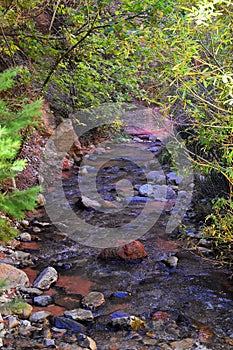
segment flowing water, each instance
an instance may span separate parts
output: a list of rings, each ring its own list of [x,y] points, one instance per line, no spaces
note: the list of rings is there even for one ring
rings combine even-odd
[[[111,156],[111,150],[106,143],[105,149],[111,162],[104,161],[99,169],[95,201],[100,195],[108,204],[105,211],[86,208],[80,200],[81,192],[90,195],[90,180],[85,181],[85,176],[80,174],[80,167],[74,167],[69,171],[63,172],[62,185],[57,189],[51,187],[52,204],[57,214],[57,225],[42,226],[41,222],[49,223],[49,219],[44,210],[32,223],[31,228],[40,227],[36,235],[41,239],[35,247],[29,245],[23,249],[31,252],[34,257],[34,268],[27,272],[34,275],[48,265],[55,267],[59,273],[59,280],[52,290],[56,305],[61,307],[60,312],[65,308],[71,309],[78,306],[81,298],[91,290],[104,292],[106,303],[94,312],[96,321],[89,326],[89,333],[96,341],[99,350],[110,349],[110,345],[119,344],[119,349],[163,349],[158,343],[169,343],[178,339],[193,338],[208,349],[233,349],[233,286],[229,272],[200,257],[191,250],[183,248],[175,235],[166,233],[166,225],[171,216],[177,193],[176,184],[166,189],[166,193],[157,198],[142,193],[146,183],[145,172],[161,170],[156,168],[149,169],[152,163],[150,158],[143,169],[136,166],[149,147],[154,147],[152,154],[154,160],[161,145],[142,140],[138,142],[132,141],[124,145],[127,150],[127,159]],[[102,260],[98,258],[105,235],[98,242],[98,231],[102,227],[107,228],[118,227],[119,241],[124,238],[124,225],[132,226],[132,232],[136,230],[133,219],[139,216],[142,223],[140,227],[141,233],[135,235],[144,245],[148,256],[144,259],[128,260],[114,259]],[[60,215],[62,224],[65,225],[63,216],[64,206],[73,212],[80,219],[95,228],[96,239],[92,230],[88,238],[88,232],[80,232],[82,228],[77,227],[77,232],[66,238],[58,230]],[[129,315],[134,315],[144,320],[150,329],[133,332],[125,330],[115,331],[110,325],[111,315],[117,311]],[[157,312],[162,313],[175,322],[177,335],[171,323],[156,325],[152,317]],[[99,162],[97,153],[85,161],[91,174],[91,167]],[[168,256],[178,256],[178,266],[171,268],[166,262]],[[119,212],[117,195],[127,202],[127,210]],[[168,186],[166,175],[160,179],[159,186]],[[59,191],[64,191],[67,202],[62,204]],[[140,147],[142,151],[136,157],[135,147]],[[115,203],[115,213],[109,206],[109,202]],[[170,172],[165,165],[162,169],[165,174]],[[109,237],[106,233],[106,244],[109,244]],[[132,189],[126,181],[133,183]],[[145,202],[149,204],[145,211]],[[191,349],[198,349],[197,344]],[[97,247],[92,245],[97,241]],[[119,186],[116,191],[116,182]],[[128,161],[133,158],[135,162]]]

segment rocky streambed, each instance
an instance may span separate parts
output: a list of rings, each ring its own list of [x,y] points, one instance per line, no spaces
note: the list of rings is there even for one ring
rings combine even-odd
[[[194,215],[187,199],[192,191],[192,184],[179,188],[182,179],[171,170],[166,162],[158,167],[158,160],[161,154],[164,143],[148,133],[147,135],[134,135],[134,139],[127,140],[116,154],[108,143],[86,157],[84,164],[73,166],[66,162],[61,177],[57,179],[62,185],[48,187],[56,218],[51,221],[43,206],[37,213],[21,223],[22,234],[7,247],[1,247],[0,277],[7,279],[1,293],[0,344],[3,349],[71,349],[130,350],[229,349],[233,349],[233,288],[230,272],[217,267],[207,259],[211,253],[200,229],[194,226],[191,220]],[[200,243],[200,248],[206,259],[195,254],[195,249],[184,249],[177,238],[177,233],[167,231],[167,224],[183,210],[184,203],[185,209],[183,234]],[[71,234],[66,230],[68,223],[67,208],[86,223],[95,228],[96,237],[92,230],[88,234],[78,229]],[[116,240],[123,243],[117,248],[112,248],[109,242],[108,228],[118,227]],[[98,166],[97,190],[90,189],[90,177]],[[133,219],[138,217],[140,222],[139,230]],[[20,296],[26,304],[18,299],[18,307],[14,300]],[[185,197],[185,202],[181,200],[176,207],[176,200]],[[144,161],[142,167],[135,167],[140,161]],[[99,240],[97,232],[104,232]],[[82,233],[87,235],[85,244]],[[108,248],[104,249],[104,238]],[[106,161],[104,154],[112,161]],[[119,213],[123,205],[126,209]],[[123,232],[126,224],[128,232]]]

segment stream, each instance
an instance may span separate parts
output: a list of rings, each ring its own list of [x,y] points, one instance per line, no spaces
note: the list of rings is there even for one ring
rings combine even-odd
[[[63,315],[64,311],[79,307],[82,297],[90,291],[102,292],[105,297],[105,303],[92,312],[96,320],[88,325],[88,334],[97,342],[97,348],[101,350],[188,349],[233,349],[233,286],[230,273],[196,254],[193,249],[185,249],[175,233],[167,232],[166,226],[174,211],[180,181],[166,164],[161,167],[158,160],[162,145],[161,141],[139,136],[122,144],[117,153],[123,155],[117,159],[108,142],[85,159],[85,164],[72,166],[70,170],[63,171],[58,188],[51,185],[49,199],[54,209],[52,221],[45,210],[41,208],[36,217],[31,219],[28,231],[37,238],[33,242],[22,243],[20,249],[30,253],[33,258],[33,266],[24,269],[32,281],[40,270],[48,266],[53,266],[59,273],[58,282],[47,292],[54,297],[54,305],[46,307],[34,307],[34,311],[49,310],[56,315]],[[129,259],[109,258],[105,260],[98,257],[101,249],[126,239],[125,241],[138,239],[144,246],[148,256],[143,259]],[[112,327],[111,321],[114,315],[134,315],[145,322],[147,328],[136,331]],[[80,220],[86,224],[79,227],[70,234],[61,229],[68,225],[70,211],[79,218],[78,227]],[[105,200],[106,210],[85,206],[80,199],[83,193],[94,201]],[[99,168],[96,189],[90,188],[90,176],[96,176],[95,168]],[[168,258],[173,256],[178,257],[178,264],[173,266],[168,265]],[[109,230],[118,227],[113,243]],[[187,227],[194,227],[187,214],[185,218]],[[144,168],[135,166],[141,159],[144,163]],[[134,224],[134,218],[139,218],[140,224]],[[86,226],[90,231],[81,232]],[[123,148],[128,156],[124,158]],[[135,148],[140,148],[140,152],[135,152]],[[127,233],[123,230],[127,224]],[[194,235],[200,233],[194,230]],[[65,196],[66,202],[61,201]],[[147,154],[151,155],[147,161]],[[185,193],[189,197],[187,189]]]

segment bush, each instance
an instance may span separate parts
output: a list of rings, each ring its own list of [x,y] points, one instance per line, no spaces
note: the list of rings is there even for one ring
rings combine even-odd
[[[30,125],[35,125],[35,119],[41,112],[41,105],[40,101],[29,104],[19,104],[19,101],[15,101],[6,94],[5,99],[1,98],[0,101],[0,162],[0,213],[4,214],[0,219],[0,240],[3,241],[9,240],[16,233],[9,223],[6,217],[7,216],[13,219],[23,219],[25,210],[31,210],[35,207],[37,195],[41,189],[38,187],[31,188],[27,190],[21,191],[14,188],[14,177],[26,167],[26,160],[17,160],[17,156],[21,146],[22,137],[21,136],[20,131]],[[11,69],[3,72],[0,76],[0,93],[14,86],[14,79],[19,71],[19,69]]]

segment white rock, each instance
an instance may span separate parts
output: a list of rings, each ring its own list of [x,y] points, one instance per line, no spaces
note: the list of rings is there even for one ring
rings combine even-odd
[[[166,260],[165,258],[165,262],[169,267],[173,268],[177,266],[178,262],[178,258],[175,256],[169,256]]]
[[[24,232],[22,233],[18,236],[19,240],[24,242],[31,241],[31,236],[28,232]]]
[[[64,314],[66,317],[71,318],[78,321],[93,321],[94,317],[91,311],[89,310],[87,310],[79,308],[73,310],[65,311]]]
[[[95,209],[101,208],[101,204],[100,203],[85,196],[82,196],[82,203],[87,207],[91,207]]]
[[[51,284],[55,283],[58,279],[58,274],[56,270],[52,267],[46,267],[48,268],[44,269],[36,279],[33,284],[33,287],[38,288],[43,290],[48,289],[50,288]]]

